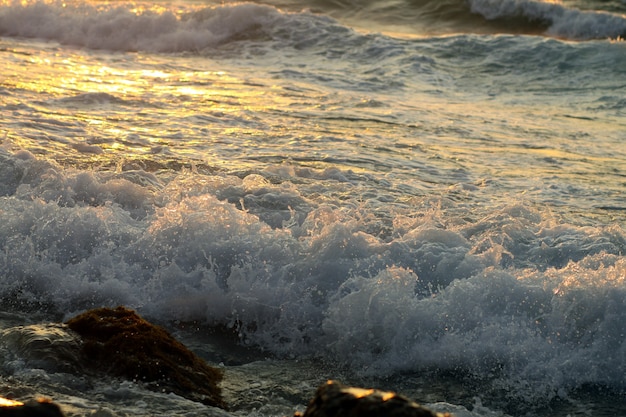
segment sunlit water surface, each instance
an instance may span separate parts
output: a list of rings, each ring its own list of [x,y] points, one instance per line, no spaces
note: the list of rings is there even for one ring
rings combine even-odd
[[[3,140],[0,156],[0,290],[4,328],[67,318],[87,308],[124,304],[165,325],[209,361],[226,367],[225,393],[235,415],[287,415],[303,408],[316,385],[329,377],[398,391],[458,416],[533,415],[618,415],[623,412],[626,320],[626,146],[626,63],[623,6],[618,2],[587,3],[583,12],[573,3],[450,1],[433,10],[430,2],[337,4],[324,2],[259,4],[141,3],[2,3],[0,10],[0,136]],[[35,365],[3,342],[2,393],[44,394],[58,400],[70,415],[88,415],[98,408],[111,415],[221,415],[184,399],[148,392],[134,383],[87,381]],[[213,326],[233,330],[237,340],[217,336]],[[398,13],[422,19],[416,27],[396,18]]]

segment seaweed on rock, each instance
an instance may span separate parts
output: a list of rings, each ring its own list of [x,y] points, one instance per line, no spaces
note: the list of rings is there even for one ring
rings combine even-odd
[[[378,417],[382,416],[391,417],[453,417],[448,413],[437,413],[419,405],[405,397],[396,393],[377,390],[346,386],[336,381],[329,380],[318,388],[304,413],[296,413],[293,417]]]
[[[149,388],[160,391],[168,391],[189,399],[225,409],[226,405],[221,396],[221,391],[218,385],[224,375],[222,371],[209,365],[174,338],[164,329],[148,322],[132,310],[120,306],[114,309],[102,308],[90,310],[69,320],[66,324],[83,339],[82,352],[89,367],[96,371],[143,382]]]

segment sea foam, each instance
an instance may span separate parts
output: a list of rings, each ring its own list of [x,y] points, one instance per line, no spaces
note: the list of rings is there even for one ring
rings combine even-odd
[[[341,208],[309,199],[299,193],[297,170],[282,170],[286,184],[268,182],[260,173],[242,177],[180,173],[175,180],[130,181],[135,176],[61,168],[50,162],[4,152],[3,176],[6,180],[0,203],[4,221],[0,225],[1,254],[0,272],[5,278],[0,287],[3,303],[56,310],[69,314],[96,306],[125,304],[160,320],[193,320],[230,327],[238,331],[242,342],[261,346],[278,355],[315,355],[368,376],[432,369],[457,371],[478,379],[492,377],[492,389],[512,388],[523,401],[550,400],[565,390],[591,383],[624,390],[622,372],[625,364],[626,264],[621,255],[626,248],[626,234],[619,226],[585,227],[566,224],[538,210],[519,205],[491,209],[491,214],[476,221],[463,220],[436,208],[410,213],[389,207],[387,215],[393,217],[392,230],[380,235],[380,221],[358,205]],[[317,178],[337,178],[337,171],[316,171]],[[274,210],[291,214],[282,222],[272,220]]]
[[[17,36],[54,40],[64,44],[91,48],[124,51],[174,52],[191,51],[200,51],[236,39],[252,38],[262,36],[263,28],[273,25],[282,15],[273,7],[249,4],[192,10],[176,16],[172,11],[132,10],[125,6],[109,7],[98,7],[91,4],[51,2],[40,1],[29,3],[12,2],[0,8],[0,34],[4,36]]]

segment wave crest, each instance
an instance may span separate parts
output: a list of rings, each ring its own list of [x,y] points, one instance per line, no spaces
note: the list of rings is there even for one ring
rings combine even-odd
[[[182,10],[166,9],[137,9],[131,4],[112,6],[93,5],[84,3],[68,4],[57,1],[39,1],[31,3],[12,1],[0,5],[0,36],[11,36],[44,39],[75,46],[119,51],[141,51],[163,53],[212,51],[222,45],[241,40],[281,40],[297,48],[333,34],[350,30],[333,20],[309,13],[285,13],[272,6],[249,3],[204,7],[185,5]],[[373,21],[384,24],[382,29],[404,27],[416,33],[502,33],[541,34],[570,40],[613,39],[626,37],[626,17],[617,13],[579,10],[555,3],[529,0],[449,0],[442,2],[408,0],[400,3],[350,2],[346,4],[321,4],[328,14],[368,28]]]
[[[201,9],[177,15],[170,11],[135,11],[125,7],[101,8],[86,4],[68,5],[64,3],[39,1],[25,4],[14,2],[0,8],[0,35],[47,39],[66,44],[97,49],[129,51],[168,52],[199,51],[234,40],[259,36],[259,29],[272,24],[282,15],[273,7],[250,4]]]
[[[469,0],[471,12],[481,15],[490,21],[498,21],[514,19],[524,19],[531,25],[543,25],[547,27],[546,34],[557,37],[575,40],[585,40],[603,38],[616,38],[623,37],[626,33],[626,17],[605,12],[585,11],[570,8],[558,3],[527,0]]]

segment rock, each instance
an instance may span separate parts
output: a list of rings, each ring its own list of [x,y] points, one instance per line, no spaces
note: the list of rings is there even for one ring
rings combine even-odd
[[[296,413],[295,417],[425,417],[452,417],[449,413],[442,414],[433,412],[402,396],[392,392],[386,392],[373,389],[354,388],[345,386],[335,381],[328,381],[327,383],[319,387],[304,413],[300,415]]]
[[[0,398],[0,416],[5,417],[65,417],[59,406],[48,400],[29,401],[25,403]]]
[[[87,367],[94,371],[145,383],[147,388],[160,392],[171,392],[189,399],[225,409],[226,405],[222,399],[219,385],[224,372],[208,365],[200,358],[175,339],[164,329],[148,322],[132,310],[120,306],[115,309],[105,308],[90,310],[67,321],[67,326],[80,335],[83,341],[81,352]]]
[[[31,368],[42,369],[48,372],[64,372],[78,375],[83,372],[83,365],[80,359],[81,340],[75,333],[68,330],[67,326],[59,323],[48,323],[14,327],[6,329],[0,332],[1,343],[6,346],[14,353],[18,355]]]

